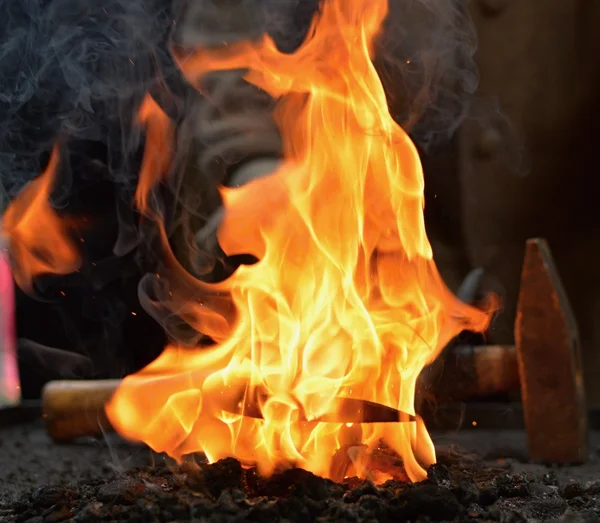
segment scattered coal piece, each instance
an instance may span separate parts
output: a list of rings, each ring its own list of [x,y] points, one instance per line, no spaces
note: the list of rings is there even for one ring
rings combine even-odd
[[[427,480],[417,484],[411,484],[395,479],[378,486],[356,478],[346,478],[343,483],[335,483],[297,468],[283,471],[268,478],[261,477],[255,469],[244,469],[238,461],[230,458],[211,464],[193,460],[178,466],[166,466],[164,460],[154,467],[137,467],[102,480],[82,480],[70,486],[41,486],[16,499],[0,504],[0,520],[4,523],[94,523],[99,521],[164,522],[186,521],[211,522],[303,523],[309,521],[324,523],[346,522],[449,521],[473,522],[480,521],[516,522],[535,521],[600,521],[600,482],[580,483],[572,482],[560,487],[553,472],[512,474],[509,467],[492,467],[476,455],[455,447],[438,449],[438,463],[429,469]]]

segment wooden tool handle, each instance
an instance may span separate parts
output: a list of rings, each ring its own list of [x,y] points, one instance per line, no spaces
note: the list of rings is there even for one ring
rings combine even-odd
[[[82,380],[80,381],[59,381],[49,382],[44,388],[42,394],[43,410],[49,435],[57,441],[68,441],[79,437],[100,435],[104,432],[113,430],[106,416],[104,408],[120,384],[122,380]],[[445,362],[445,371],[440,382],[436,385],[436,392],[444,398],[454,400],[463,400],[491,396],[518,389],[519,379],[516,357],[516,348],[512,346],[470,346],[456,348]]]
[[[462,358],[463,362],[459,363],[459,367],[465,369],[472,369],[473,377],[471,384],[471,391],[472,397],[486,397],[501,393],[505,393],[519,389],[519,381],[516,346],[512,345],[485,345],[468,348],[463,348],[463,352],[456,355],[458,359]]]
[[[488,345],[474,346],[465,345],[450,347],[444,357],[437,360],[422,374],[421,383],[424,389],[432,389],[438,402],[465,401],[487,398],[500,395],[510,395],[519,391],[519,378],[516,349],[514,345]]]
[[[106,416],[104,408],[120,384],[122,380],[94,380],[68,381],[50,381],[42,390],[42,405],[48,433],[55,441],[68,441],[78,437],[99,435],[105,432],[113,430]]]

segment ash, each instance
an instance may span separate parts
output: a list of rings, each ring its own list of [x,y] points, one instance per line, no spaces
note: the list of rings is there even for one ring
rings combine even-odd
[[[428,480],[418,484],[391,481],[379,486],[352,477],[338,484],[299,469],[291,469],[267,479],[260,477],[254,469],[244,469],[236,459],[226,459],[210,465],[196,459],[177,467],[161,456],[152,455],[153,464],[149,464],[147,450],[121,443],[108,449],[111,456],[126,452],[129,461],[121,461],[118,467],[108,467],[93,444],[58,446],[44,438],[41,426],[28,432],[21,427],[15,427],[14,433],[27,434],[12,441],[6,431],[0,433],[5,442],[2,454],[20,456],[20,465],[0,483],[0,521],[8,523],[96,522],[102,521],[157,522],[191,521],[196,522],[308,522],[489,521],[513,522],[530,521],[600,521],[600,481],[587,480],[598,476],[598,464],[587,465],[587,469],[551,469],[506,459],[489,460],[453,444],[438,447],[438,463],[428,470]],[[40,485],[40,469],[53,467],[61,472]],[[22,488],[10,491],[8,485],[20,482]],[[37,463],[37,471],[26,463],[31,460]]]

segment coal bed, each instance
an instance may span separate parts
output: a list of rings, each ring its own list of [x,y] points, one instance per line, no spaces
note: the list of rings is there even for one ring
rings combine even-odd
[[[600,432],[592,433],[593,454],[585,465],[552,468],[527,461],[525,433],[519,430],[505,431],[468,430],[433,434],[439,462],[428,469],[428,480],[414,484],[394,480],[378,486],[351,477],[337,484],[299,469],[290,469],[265,480],[253,469],[244,469],[234,458],[207,465],[199,456],[179,466],[141,446],[130,445],[114,435],[62,445],[51,442],[39,421],[0,429],[0,521],[7,523],[97,522],[101,521],[158,522],[192,521],[197,522],[294,522],[317,521],[327,522],[424,521],[600,521]]]

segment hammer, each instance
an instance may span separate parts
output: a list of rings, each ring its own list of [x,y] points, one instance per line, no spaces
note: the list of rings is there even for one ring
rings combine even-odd
[[[122,382],[118,380],[64,380],[49,382],[44,388],[42,394],[43,413],[48,433],[55,441],[67,441],[86,436],[97,436],[103,433],[114,431],[105,413],[104,408]],[[416,421],[415,416],[384,405],[365,400],[343,397],[335,399],[331,415],[327,414],[311,421],[327,423],[394,423]],[[261,405],[267,397],[263,392],[249,396],[244,402],[239,397],[218,406],[224,411],[253,418],[262,419]],[[299,421],[309,421],[301,415]]]
[[[58,441],[66,441],[85,436],[93,436],[113,430],[104,412],[104,408],[120,384],[121,380],[63,380],[48,382],[42,392],[43,413],[48,432],[52,438]],[[450,381],[446,385],[446,390],[454,383],[454,394],[469,397],[478,397],[502,393],[514,387],[515,381],[518,389],[518,372],[515,346],[462,346],[457,348],[453,358],[455,367],[462,369],[461,375],[469,376],[467,385]],[[335,415],[325,416],[318,421],[347,423],[354,422],[366,423],[412,421],[414,417],[392,408],[365,400],[349,398],[338,398],[334,407]],[[220,405],[222,410],[255,418],[262,418],[260,406],[265,401],[265,394],[257,394],[240,407],[240,401],[244,398],[236,398],[228,404]]]

